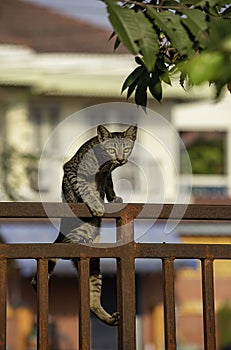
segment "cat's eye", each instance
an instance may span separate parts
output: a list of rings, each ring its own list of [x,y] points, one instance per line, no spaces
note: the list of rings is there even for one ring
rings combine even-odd
[[[131,149],[129,148],[125,148],[124,151],[124,153],[129,153]]]
[[[116,153],[115,149],[111,148],[109,148],[108,151],[110,154],[115,154]]]

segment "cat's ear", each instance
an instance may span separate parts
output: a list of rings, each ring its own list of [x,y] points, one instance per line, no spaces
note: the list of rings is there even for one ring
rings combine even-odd
[[[132,125],[124,132],[125,138],[128,138],[132,140],[133,141],[137,140],[136,139],[137,133],[137,125]]]
[[[102,142],[106,140],[106,139],[110,139],[112,136],[110,132],[102,125],[99,125],[97,129],[97,133],[99,141],[100,142]]]

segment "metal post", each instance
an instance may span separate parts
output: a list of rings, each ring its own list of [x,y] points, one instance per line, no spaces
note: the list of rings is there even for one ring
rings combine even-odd
[[[164,304],[164,313],[165,335],[165,350],[176,350],[176,332],[175,309],[175,304],[174,281],[174,259],[170,258],[163,259],[162,265],[163,267],[163,282]]]
[[[201,259],[202,267],[202,284],[203,306],[203,311],[204,333],[204,350],[215,350],[216,348],[215,320],[214,301],[214,291],[213,268],[213,260],[207,259]]]
[[[7,299],[6,301],[7,289],[7,259],[0,259],[0,350],[5,350],[6,348],[6,307]]]
[[[89,265],[90,259],[81,259],[78,263],[79,283],[78,291],[79,299],[79,350],[90,350],[90,305],[89,282]]]
[[[120,314],[120,318],[118,330],[118,348],[121,350],[132,350],[136,349],[136,317],[135,300],[136,296],[135,287],[135,273],[134,258],[130,255],[128,250],[126,244],[127,243],[134,241],[134,222],[132,214],[129,212],[125,212],[117,221],[117,242],[120,244],[125,244],[121,249],[123,257],[119,256],[121,257],[117,260],[117,300],[118,310]]]
[[[129,259],[118,259],[117,268],[117,301],[118,309],[120,316],[118,331],[118,349],[123,350],[136,350],[136,316],[135,299],[136,295],[135,288],[135,272],[134,261],[132,257]]]
[[[48,259],[38,259],[37,268],[38,283],[37,294],[37,328],[38,326],[37,333],[37,350],[48,350],[48,314],[49,310],[48,301]]]

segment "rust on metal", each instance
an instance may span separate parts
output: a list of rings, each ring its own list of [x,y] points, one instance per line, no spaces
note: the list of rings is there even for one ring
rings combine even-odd
[[[120,320],[118,330],[118,347],[122,350],[131,350],[136,349],[136,320],[135,297],[135,271],[134,256],[124,249],[123,254],[119,254],[120,259],[117,259],[117,300],[118,310],[120,314]],[[122,247],[126,247],[126,243],[134,241],[134,221],[132,212],[126,212],[120,215],[122,216],[116,221],[117,227],[117,241],[122,249]]]
[[[163,285],[164,315],[165,337],[165,350],[176,350],[176,332],[175,309],[175,304],[174,281],[174,259],[170,258],[166,258],[162,260]]]
[[[116,231],[117,237],[117,244],[126,244],[134,241],[134,217],[132,213],[126,211],[125,213],[121,214],[121,218],[117,218],[116,223],[117,233]]]
[[[214,288],[213,265],[213,260],[207,259],[201,259],[202,269],[202,285],[203,307],[203,311],[204,333],[204,350],[211,350],[216,349],[216,339],[215,322],[214,299]]]
[[[158,219],[165,220],[169,219],[196,220],[216,220],[231,221],[231,205],[213,204],[191,204],[187,205],[183,204],[154,204],[130,203],[116,204],[108,203],[105,206],[105,218],[119,218],[126,213],[133,216],[133,218],[152,219]],[[86,205],[80,203],[76,204],[45,202],[0,202],[0,218],[49,218],[71,217],[75,216],[84,217],[90,217],[91,215]]]
[[[5,350],[6,348],[6,309],[7,281],[7,260],[5,259],[0,259],[0,350]]]
[[[135,270],[134,261],[132,257],[126,259],[118,259],[117,264],[117,300],[118,310],[120,314],[120,318],[118,332],[118,348],[122,350],[132,350],[136,349],[136,310],[135,306],[136,304],[135,298],[136,294],[135,289]]]
[[[79,306],[78,304],[79,312],[79,346],[81,350],[90,350],[90,298],[89,285],[90,259],[82,259],[78,262],[79,284],[78,290]]]
[[[181,259],[209,259],[212,257],[215,259],[231,259],[231,244],[176,244],[168,243],[164,244],[160,243],[137,243],[131,242],[125,245],[119,245],[111,243],[99,244],[93,244],[92,246],[84,245],[59,243],[59,244],[42,243],[36,244],[0,244],[0,258],[25,259],[37,259],[43,257],[47,259],[50,258],[59,258],[61,257],[66,259],[79,257],[82,258],[92,258],[96,257],[103,258],[108,258],[127,257],[128,255],[134,258],[156,258],[161,259],[169,257]]]
[[[214,304],[213,260],[218,259],[231,259],[231,246],[227,244],[172,244],[150,243],[134,243],[134,219],[156,219],[160,220],[175,219],[199,221],[231,221],[231,205],[190,205],[186,208],[183,204],[174,206],[170,204],[161,205],[143,204],[105,204],[106,212],[105,217],[115,219],[117,224],[117,243],[85,245],[67,244],[0,244],[0,350],[6,350],[6,317],[7,259],[38,259],[38,292],[37,303],[38,341],[37,350],[48,350],[48,258],[79,258],[79,350],[90,350],[90,309],[89,282],[90,258],[117,258],[117,304],[121,317],[118,330],[118,350],[135,350],[136,346],[136,311],[135,307],[136,301],[135,278],[135,259],[142,258],[151,258],[162,259],[164,308],[165,332],[165,350],[176,350],[176,331],[174,285],[174,259],[201,259],[203,303],[204,341],[206,350],[216,350]],[[90,212],[84,204],[47,203],[22,203],[0,202],[0,218],[15,219],[40,219],[68,217],[75,215],[82,217],[91,217]]]
[[[37,288],[37,325],[38,329],[37,340],[37,350],[48,350],[48,316],[49,312],[48,293],[48,259],[38,259],[37,266],[38,285]]]

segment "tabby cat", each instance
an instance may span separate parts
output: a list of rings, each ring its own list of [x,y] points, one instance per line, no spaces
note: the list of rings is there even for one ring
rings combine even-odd
[[[122,198],[116,196],[113,188],[112,171],[116,168],[126,164],[131,153],[136,139],[137,127],[132,125],[125,132],[109,132],[107,128],[100,124],[97,129],[97,135],[86,142],[80,148],[68,162],[64,164],[64,173],[62,185],[62,193],[63,201],[70,203],[85,203],[89,208],[92,214],[91,218],[86,219],[70,218],[72,219],[65,218],[61,219],[60,232],[54,243],[86,243],[97,242],[99,238],[99,231],[101,223],[101,219],[104,214],[104,207],[103,203],[106,195],[108,202],[122,202]],[[118,324],[119,315],[117,311],[111,315],[101,306],[101,297],[102,277],[100,271],[100,260],[97,258],[91,259],[90,270],[90,309],[98,318],[107,324],[114,325]],[[50,277],[56,264],[56,260],[49,260],[48,271]],[[37,289],[37,275],[32,280],[32,284],[35,290]],[[76,258],[72,261],[77,270],[78,259]]]

